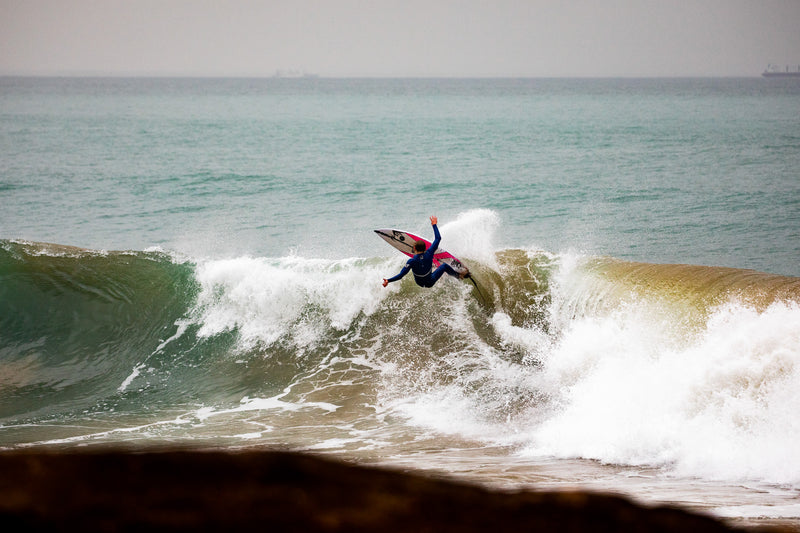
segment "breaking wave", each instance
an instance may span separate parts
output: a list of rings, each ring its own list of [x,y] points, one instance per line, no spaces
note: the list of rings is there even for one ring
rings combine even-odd
[[[622,465],[657,465],[681,474],[718,479],[750,479],[800,486],[800,417],[800,279],[727,268],[637,263],[528,249],[485,250],[496,222],[484,213],[446,225],[447,248],[468,261],[479,288],[447,278],[428,291],[407,280],[384,289],[379,281],[403,262],[396,256],[331,260],[299,257],[180,258],[162,251],[102,252],[38,243],[0,240],[0,445],[11,447],[51,441],[153,439],[215,443],[260,442],[306,449],[401,446],[416,432],[511,446],[520,455],[587,458]],[[475,240],[476,223],[484,234]]]

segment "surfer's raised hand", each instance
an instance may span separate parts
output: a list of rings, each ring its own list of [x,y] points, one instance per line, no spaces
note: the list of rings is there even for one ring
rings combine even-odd
[[[382,287],[386,287],[388,285],[388,281],[387,279],[383,279],[382,285],[384,286]]]
[[[437,225],[438,221],[438,219],[436,216],[432,216],[430,217],[431,225]]]

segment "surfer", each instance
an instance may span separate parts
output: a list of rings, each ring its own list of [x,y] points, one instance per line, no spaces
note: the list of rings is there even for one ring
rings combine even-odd
[[[419,286],[427,288],[433,287],[442,275],[446,273],[462,278],[469,276],[468,271],[460,274],[449,265],[443,262],[440,265],[436,270],[433,270],[433,258],[440,242],[441,238],[437,225],[438,220],[436,216],[431,216],[430,219],[434,233],[435,239],[427,249],[425,241],[416,241],[413,247],[414,255],[410,258],[402,269],[399,274],[388,279],[383,279],[383,286],[385,287],[391,282],[397,281],[404,277],[409,271],[413,272],[415,281]]]

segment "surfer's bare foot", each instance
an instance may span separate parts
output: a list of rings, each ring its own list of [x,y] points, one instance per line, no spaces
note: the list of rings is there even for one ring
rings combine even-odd
[[[465,269],[465,271],[464,271],[459,274],[459,279],[462,279],[470,277],[470,273],[469,269]]]

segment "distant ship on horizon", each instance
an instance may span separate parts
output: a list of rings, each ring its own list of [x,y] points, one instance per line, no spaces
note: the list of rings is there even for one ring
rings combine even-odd
[[[797,67],[796,70],[790,70],[790,67],[787,65],[783,71],[780,66],[769,64],[766,69],[762,74],[763,77],[800,77],[800,66]]]
[[[320,77],[316,74],[310,73],[300,69],[278,69],[275,73],[273,77],[276,78],[316,78]]]

